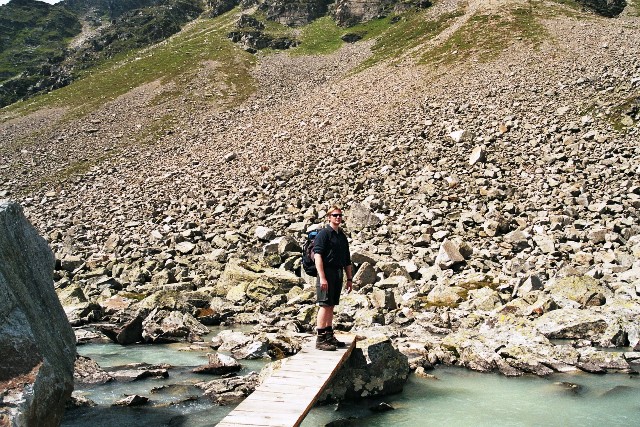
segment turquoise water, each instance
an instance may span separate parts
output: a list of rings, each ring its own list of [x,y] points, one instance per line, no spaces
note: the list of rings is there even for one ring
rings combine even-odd
[[[343,404],[338,412],[334,410],[336,405],[314,408],[301,425],[306,427],[322,425],[342,417],[358,417],[351,425],[382,426],[606,426],[640,426],[640,377],[618,374],[597,375],[581,373],[571,374],[560,374],[545,378],[533,377],[509,378],[495,374],[484,374],[453,367],[442,367],[430,372],[439,379],[423,379],[412,376],[402,394],[391,396],[365,404]],[[383,413],[373,413],[369,408],[382,401],[388,403],[396,409]],[[566,382],[578,385],[578,390],[557,383]]]
[[[411,376],[403,393],[375,400],[341,405],[337,412],[335,404],[313,408],[302,425],[306,427],[320,426],[342,418],[351,418],[349,425],[388,426],[640,426],[640,377],[626,374],[559,374],[544,378],[532,377],[509,378],[496,374],[483,374],[452,367],[441,367],[430,372],[439,379],[425,379]],[[233,407],[220,407],[212,405],[193,384],[220,377],[209,375],[196,375],[191,373],[191,368],[207,363],[206,353],[213,350],[185,351],[185,344],[120,346],[113,344],[90,344],[77,347],[79,353],[90,357],[105,368],[136,362],[171,364],[170,377],[165,379],[150,379],[126,383],[115,382],[95,387],[76,387],[82,394],[98,403],[97,407],[68,410],[61,426],[133,426],[137,427],[166,426],[197,427],[214,425],[231,411]],[[112,403],[125,395],[135,393],[151,398],[148,406],[130,408],[112,407]],[[244,366],[241,375],[261,369],[266,361],[240,361]],[[385,401],[396,409],[388,412],[374,413],[369,408]],[[578,387],[568,387],[560,382],[572,383]],[[154,393],[151,389],[171,385]],[[194,400],[184,401],[190,395]]]

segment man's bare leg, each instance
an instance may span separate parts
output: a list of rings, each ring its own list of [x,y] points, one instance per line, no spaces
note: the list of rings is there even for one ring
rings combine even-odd
[[[319,309],[317,319],[317,329],[323,329],[332,326],[334,311],[334,306],[321,306]]]

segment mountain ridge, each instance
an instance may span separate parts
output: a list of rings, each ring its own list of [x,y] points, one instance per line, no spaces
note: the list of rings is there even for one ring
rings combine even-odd
[[[407,2],[372,0],[361,2],[342,0],[332,3],[326,1],[278,0],[243,1],[230,0],[205,3],[200,0],[131,0],[125,1],[99,0],[65,0],[53,6],[34,0],[13,0],[0,8],[0,54],[0,106],[6,106],[18,100],[64,86],[81,76],[84,70],[95,67],[107,58],[158,42],[180,31],[182,26],[200,16],[213,17],[237,7],[244,9],[254,6],[260,19],[291,27],[304,26],[323,16],[329,16],[341,27],[346,28],[386,16],[394,16],[415,8],[428,8],[431,2],[418,0]],[[252,52],[266,48],[286,49],[299,43],[295,38],[275,37],[260,29],[239,27],[239,31],[233,32],[233,40],[241,43]],[[617,16],[626,6],[625,0],[609,2],[598,0],[585,0],[585,5],[606,16]],[[35,13],[28,27],[20,26],[20,19]],[[362,36],[348,31],[344,36],[356,41]],[[35,44],[36,49],[25,49],[25,39]],[[38,19],[37,12],[47,14]],[[84,28],[81,38],[71,39],[81,33]]]

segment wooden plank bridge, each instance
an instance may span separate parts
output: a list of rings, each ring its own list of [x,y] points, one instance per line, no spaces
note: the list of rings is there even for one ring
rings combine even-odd
[[[304,345],[300,352],[290,358],[284,359],[281,369],[276,371],[219,423],[218,427],[260,426],[283,427],[299,426],[312,407],[316,402],[331,379],[348,358],[355,346],[355,335],[335,335],[340,340],[347,344],[345,348],[334,351],[322,351],[315,349],[315,341]]]

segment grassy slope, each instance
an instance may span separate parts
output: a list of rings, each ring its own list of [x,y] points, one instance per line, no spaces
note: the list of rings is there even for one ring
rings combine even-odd
[[[81,25],[75,16],[62,7],[36,3],[35,6],[27,8],[7,6],[0,10],[0,81],[15,75],[25,69],[38,66],[48,60],[56,62],[56,58],[61,58],[63,50],[70,39],[81,31]]]
[[[87,72],[85,76],[71,85],[45,95],[4,108],[2,120],[46,107],[60,107],[69,109],[69,118],[82,116],[132,89],[150,82],[173,83],[175,87],[172,93],[164,93],[162,97],[190,97],[188,85],[199,73],[203,62],[212,61],[216,62],[217,86],[215,102],[223,106],[238,105],[256,89],[249,72],[257,58],[245,52],[225,37],[232,28],[237,12],[235,10],[214,19],[199,19],[168,40],[150,48],[133,51],[116,57]],[[372,21],[345,29],[339,27],[328,17],[319,19],[300,29],[293,29],[267,21],[266,32],[274,36],[296,37],[302,43],[288,52],[293,55],[328,54],[337,50],[345,43],[339,38],[346,33],[357,33],[365,40],[373,40],[372,55],[356,71],[384,61],[393,61],[408,54],[418,61],[429,64],[458,63],[471,57],[481,60],[489,60],[506,49],[516,40],[538,44],[546,35],[543,27],[539,22],[550,10],[539,7],[540,3],[533,3],[534,7],[506,7],[498,14],[479,14],[471,17],[447,39],[432,47],[428,43],[465,13],[461,9],[432,19],[429,9],[413,11]],[[570,0],[559,0],[564,3]]]
[[[218,83],[225,87],[234,89],[222,89],[220,92],[221,102],[231,104],[241,103],[255,89],[249,71],[256,60],[253,56],[240,50],[225,37],[232,19],[230,13],[214,19],[199,20],[188,26],[181,32],[167,41],[158,44],[150,48],[133,51],[116,57],[89,71],[80,79],[68,86],[38,97],[11,105],[3,110],[12,116],[25,114],[43,108],[68,108],[71,117],[79,117],[88,113],[134,88],[158,80],[162,83],[174,83],[176,88],[174,92],[176,96],[188,91],[185,84],[192,80],[200,70],[200,65],[206,61],[215,61],[218,65]]]
[[[229,41],[226,36],[232,30],[238,11],[235,10],[214,19],[198,19],[171,38],[150,48],[137,50],[111,59],[100,66],[87,72],[85,76],[71,85],[42,96],[4,108],[0,121],[44,108],[66,108],[66,120],[72,120],[83,116],[131,90],[151,82],[171,85],[171,92],[161,90],[152,103],[159,104],[177,99],[198,102],[180,102],[181,108],[195,108],[210,99],[224,109],[243,103],[256,88],[250,72],[257,59]],[[462,9],[432,19],[429,10],[410,11],[398,16],[390,16],[346,29],[338,27],[330,18],[322,18],[300,29],[292,29],[269,21],[266,30],[270,35],[296,37],[302,43],[288,52],[293,55],[321,55],[337,51],[344,43],[340,37],[346,33],[355,33],[372,42],[372,54],[355,72],[382,62],[392,62],[408,56],[416,61],[435,66],[446,65],[453,63],[461,65],[468,59],[489,61],[516,42],[538,44],[546,35],[540,21],[558,13],[567,14],[573,13],[565,5],[555,6],[545,3],[545,8],[514,7],[504,8],[499,13],[464,16]],[[157,140],[176,124],[174,116],[166,115],[155,119],[140,133],[135,143]],[[36,185],[36,187],[82,174],[104,158],[95,158],[72,163]],[[215,72],[205,78],[207,87],[193,89],[193,82],[201,77],[204,62],[215,63]],[[436,44],[430,43],[434,38],[452,25],[459,18],[463,24],[450,35]],[[13,146],[30,143],[26,141],[14,141]],[[202,97],[203,91],[211,92],[210,97]],[[560,0],[563,4],[571,0]]]

